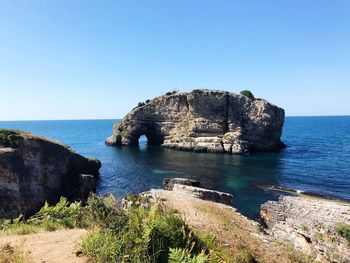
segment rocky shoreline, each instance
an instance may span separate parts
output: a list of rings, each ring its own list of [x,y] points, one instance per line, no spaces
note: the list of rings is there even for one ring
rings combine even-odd
[[[204,188],[199,181],[183,178],[169,178],[164,181],[163,189],[153,189],[139,195],[145,204],[157,202],[164,199],[175,209],[185,209],[181,206],[186,203],[186,210],[182,213],[189,213],[196,225],[206,224],[203,218],[198,218],[198,214],[202,215],[203,211],[210,207],[217,212],[207,211],[215,220],[231,224],[232,217],[238,220],[235,227],[245,226],[245,235],[254,238],[257,247],[262,250],[256,255],[269,262],[280,262],[273,260],[269,260],[265,250],[274,246],[276,259],[280,258],[287,251],[277,244],[281,243],[290,246],[302,255],[306,255],[314,261],[321,262],[350,262],[350,242],[339,230],[340,225],[347,226],[350,232],[350,203],[342,201],[321,198],[304,194],[297,196],[286,196],[282,195],[278,201],[269,201],[261,206],[261,222],[252,221],[238,213],[234,208],[234,195]],[[68,147],[51,140],[25,132],[9,130],[1,130],[0,135],[0,218],[15,218],[20,214],[29,215],[37,211],[45,202],[56,203],[62,195],[72,200],[85,200],[90,193],[95,191],[96,182],[101,164],[98,160],[86,158],[76,153]],[[299,194],[291,189],[271,187],[267,190],[285,192],[291,194]],[[133,205],[133,200],[125,198],[122,205],[127,208]],[[228,236],[233,239],[237,238],[228,232]],[[192,213],[191,209],[197,211]]]
[[[281,196],[278,201],[269,201],[262,205],[261,210],[261,217],[270,234],[274,236],[282,242],[292,243],[298,249],[304,253],[310,255],[318,261],[325,262],[350,262],[350,248],[347,240],[341,236],[337,230],[338,226],[343,224],[350,225],[350,203],[324,199],[307,196],[301,197]]]
[[[304,195],[304,197],[290,196],[281,196],[278,201],[269,201],[261,206],[261,222],[252,221],[241,215],[239,215],[252,225],[257,226],[263,231],[253,234],[261,240],[269,240],[269,242],[280,242],[290,245],[299,252],[309,256],[314,262],[350,262],[350,245],[346,239],[339,234],[336,227],[340,224],[350,224],[350,203],[312,197]],[[164,180],[163,190],[157,189],[153,189],[140,195],[153,202],[161,197],[167,196],[179,200],[186,198],[193,199],[199,199],[230,207],[234,206],[233,195],[203,188],[202,189],[199,181],[181,178],[172,178]],[[172,194],[168,194],[169,190]]]

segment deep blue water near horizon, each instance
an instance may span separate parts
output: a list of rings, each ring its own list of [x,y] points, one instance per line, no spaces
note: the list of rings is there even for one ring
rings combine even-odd
[[[155,146],[147,146],[146,139],[140,138],[140,147],[109,147],[104,144],[104,139],[111,134],[115,120],[35,121],[0,121],[0,128],[12,128],[28,131],[54,139],[68,145],[82,155],[98,158],[103,163],[100,171],[101,179],[98,186],[98,193],[105,194],[112,193],[119,197],[132,193],[137,193],[162,186],[163,179],[169,177],[186,177],[200,180],[205,187],[232,193],[234,197],[234,206],[243,214],[251,218],[257,218],[260,205],[266,201],[277,199],[280,193],[263,190],[260,185],[277,185],[332,197],[350,200],[350,116],[340,116],[338,117],[287,117],[283,134],[283,141],[289,146],[279,153],[270,153],[242,156],[223,154],[180,152]]]

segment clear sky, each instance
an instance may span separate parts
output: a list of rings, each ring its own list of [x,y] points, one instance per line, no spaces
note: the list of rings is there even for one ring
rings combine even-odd
[[[189,91],[200,88],[219,89],[237,92],[248,88],[258,97],[263,97],[284,108],[288,115],[350,115],[350,1],[327,0],[244,0],[240,1],[204,0],[144,0],[102,1],[74,0],[40,1],[0,0],[0,120],[120,118],[139,102],[165,93],[172,90]]]

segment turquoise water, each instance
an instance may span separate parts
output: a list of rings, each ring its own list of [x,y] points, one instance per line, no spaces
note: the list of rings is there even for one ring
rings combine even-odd
[[[140,147],[127,147],[119,148],[105,146],[104,139],[111,134],[111,130],[114,120],[45,121],[28,121],[0,122],[0,128],[14,128],[28,131],[55,139],[71,147],[81,154],[100,159],[102,163],[101,178],[98,188],[98,192],[104,194],[112,193],[118,196],[144,191],[154,187],[161,187],[163,179],[169,177],[186,177],[200,180],[206,187],[232,193],[234,197],[234,206],[244,214],[252,218],[256,218],[261,204],[267,200],[278,198],[279,193],[263,190],[260,185],[277,185],[328,196],[350,200],[350,117],[288,117],[285,124],[283,140],[289,147],[279,153],[272,153],[247,156],[240,156],[220,154],[181,152],[154,146],[147,146],[146,140],[141,138]]]

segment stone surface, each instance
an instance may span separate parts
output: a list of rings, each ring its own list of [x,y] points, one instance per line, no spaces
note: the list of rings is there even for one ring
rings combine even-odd
[[[81,176],[81,174],[87,174],[92,175],[93,179],[97,178],[101,164],[98,160],[86,158],[76,153],[66,146],[42,137],[27,133],[16,132],[3,139],[4,135],[0,144],[0,218],[9,218],[18,216],[20,213],[27,214],[31,214],[41,207],[46,200],[53,203],[59,200],[60,196],[65,196],[70,199],[84,199],[89,192],[88,188],[93,189],[91,177]]]
[[[155,98],[145,105],[135,108],[124,117],[123,121],[116,123],[113,128],[113,135],[105,140],[108,145],[137,145],[140,135],[146,135],[148,143],[181,150],[200,152],[223,152],[240,154],[258,151],[272,151],[279,150],[285,146],[280,140],[285,116],[284,110],[262,99],[252,100],[242,95],[221,91],[202,90],[194,92],[174,94]]]
[[[166,178],[168,179],[164,179],[163,184],[163,189],[166,190],[173,190],[174,184],[186,185],[191,186],[199,187],[200,186],[200,182],[195,180],[184,178]]]
[[[293,244],[295,248],[323,262],[350,262],[350,248],[347,241],[338,234],[336,230],[337,225],[343,223],[350,224],[350,204],[338,201],[312,198],[305,198],[285,196],[276,201],[270,201],[262,205],[261,214],[261,218],[268,228],[269,232],[282,242],[287,242]]]
[[[220,203],[231,206],[233,202],[233,197],[231,194],[203,188],[190,186],[187,185],[175,184],[174,183],[172,191],[187,194],[199,199],[210,201],[217,203]]]

